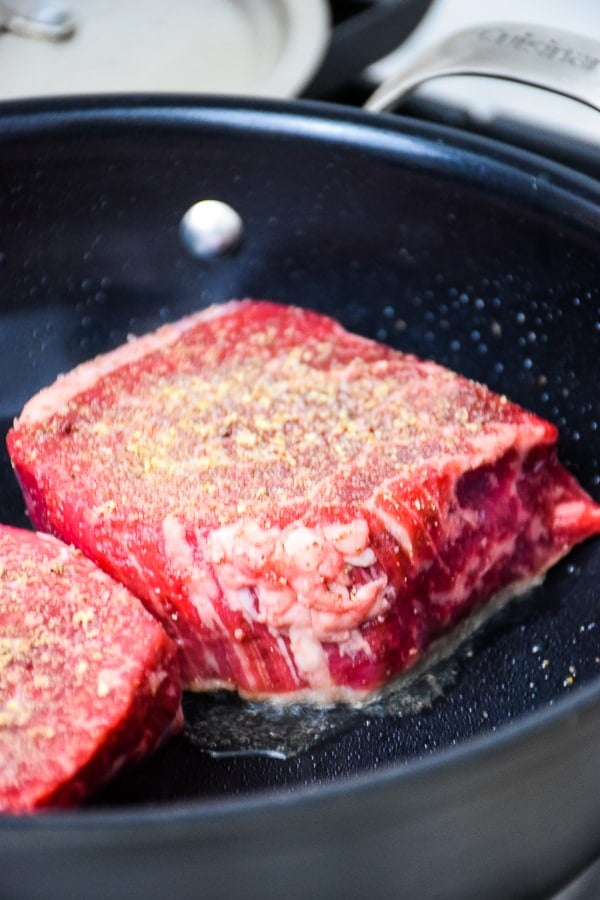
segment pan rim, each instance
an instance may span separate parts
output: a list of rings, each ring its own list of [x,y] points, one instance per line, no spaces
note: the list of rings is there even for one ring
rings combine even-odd
[[[453,124],[435,122],[400,113],[376,113],[322,100],[251,97],[210,94],[131,93],[127,94],[94,94],[0,100],[0,142],[12,137],[86,127],[114,125],[199,128],[204,127],[223,127],[235,131],[251,127],[253,131],[271,136],[311,138],[318,141],[366,144],[376,150],[410,148],[415,142],[427,148],[429,164],[437,146],[445,157],[455,150],[514,168],[530,175],[546,173],[577,187],[592,201],[600,204],[600,181],[567,165],[488,134],[470,133]],[[450,160],[458,167],[458,160],[452,155]]]
[[[109,138],[111,129],[183,129],[192,133],[210,129],[238,133],[251,132],[264,138],[298,139],[354,148],[384,157],[402,153],[415,170],[435,171],[467,180],[473,187],[502,193],[516,203],[515,190],[519,200],[543,212],[551,203],[554,215],[559,210],[563,221],[585,228],[600,229],[600,181],[565,164],[490,136],[465,132],[457,127],[390,113],[378,114],[321,101],[230,97],[226,95],[153,94],[84,95],[0,101],[0,144],[41,134],[58,136],[93,131]]]

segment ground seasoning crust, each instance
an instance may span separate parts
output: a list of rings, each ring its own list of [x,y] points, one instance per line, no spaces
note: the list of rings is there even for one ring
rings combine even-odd
[[[295,321],[293,312],[285,329],[278,320],[251,322],[236,335],[228,321],[215,320],[184,336],[174,345],[153,354],[151,365],[135,364],[114,373],[110,380],[73,399],[66,409],[51,418],[43,430],[44,452],[61,452],[76,479],[98,459],[109,461],[96,485],[98,514],[110,514],[117,503],[126,508],[153,509],[158,496],[171,513],[185,514],[193,505],[200,519],[226,524],[249,510],[256,516],[276,504],[304,504],[312,499],[336,503],[338,489],[332,491],[331,476],[347,469],[351,488],[341,502],[360,505],[391,468],[408,478],[427,459],[474,448],[482,432],[496,433],[515,415],[511,405],[490,401],[490,392],[439,367],[408,357],[373,351],[371,343],[353,337],[349,347],[345,332],[335,329],[327,338],[311,333],[312,317]],[[552,428],[542,424],[547,441],[553,438]],[[360,469],[360,478],[352,477],[350,470]]]

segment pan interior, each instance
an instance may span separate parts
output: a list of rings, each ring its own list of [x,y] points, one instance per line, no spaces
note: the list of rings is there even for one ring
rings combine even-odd
[[[447,134],[396,125],[367,125],[361,117],[341,118],[298,114],[277,131],[278,114],[268,107],[197,116],[164,106],[142,116],[123,108],[78,116],[72,109],[36,124],[35,114],[13,115],[0,133],[0,324],[2,335],[0,414],[4,434],[28,395],[77,363],[168,320],[230,297],[252,296],[305,305],[336,317],[348,328],[437,361],[478,380],[559,424],[561,458],[594,496],[600,497],[599,403],[596,385],[600,347],[600,260],[597,249],[600,208],[588,185],[539,161],[482,145],[481,154]],[[239,752],[234,740],[215,755],[198,737],[217,715],[232,722],[241,714],[246,728],[265,721],[231,698],[186,696],[186,711],[196,730],[174,739],[145,763],[123,773],[91,806],[108,807],[296,789],[412,761],[495,730],[553,704],[598,678],[598,596],[600,545],[591,540],[549,573],[544,585],[503,611],[438,672],[442,695],[413,715],[399,717],[366,712],[310,722],[320,738],[307,747],[302,719],[296,720],[295,754]],[[244,223],[244,240],[234,252],[213,260],[192,259],[181,242],[178,222],[193,202],[210,197],[236,208]],[[0,520],[26,526],[21,496],[3,446],[0,455]],[[289,715],[283,724],[267,720],[267,728],[290,728]]]

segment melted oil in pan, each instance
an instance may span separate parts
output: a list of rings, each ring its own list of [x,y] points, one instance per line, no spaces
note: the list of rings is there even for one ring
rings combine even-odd
[[[228,692],[219,692],[199,698],[193,695],[184,695],[184,708],[186,723],[184,736],[196,749],[217,757],[259,755],[279,759],[286,759],[311,750],[320,742],[356,727],[368,719],[385,716],[401,717],[417,714],[428,708],[456,682],[460,666],[458,659],[446,659],[433,666],[431,670],[392,686],[371,701],[359,707],[347,704],[320,707],[302,703],[282,704],[247,702]]]
[[[471,653],[471,637],[494,617],[517,595],[526,598],[522,586],[503,591],[469,616],[449,633],[434,642],[419,664],[359,705],[341,704],[318,706],[302,703],[249,702],[225,691],[212,694],[184,696],[185,729],[184,737],[195,749],[215,757],[227,757],[257,755],[286,759],[311,750],[322,741],[352,729],[372,718],[400,718],[416,715],[430,708],[436,700],[448,693],[458,679],[463,662]]]

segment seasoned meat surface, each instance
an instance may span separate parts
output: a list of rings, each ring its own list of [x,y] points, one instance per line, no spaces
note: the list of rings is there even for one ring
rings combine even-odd
[[[181,725],[181,695],[175,645],[132,594],[96,567],[78,551],[53,537],[0,525],[0,811],[14,813],[79,803],[126,762],[140,758]]]
[[[307,695],[320,701],[361,698],[416,662],[434,638],[495,593],[522,590],[579,541],[600,530],[600,510],[556,460],[556,428],[484,387],[441,367],[352,334],[327,317],[299,308],[246,300],[210,308],[84,364],[30,400],[8,437],[9,450],[35,526],[71,542],[144,600],[178,643],[185,685],[194,689],[229,686],[250,697]]]

